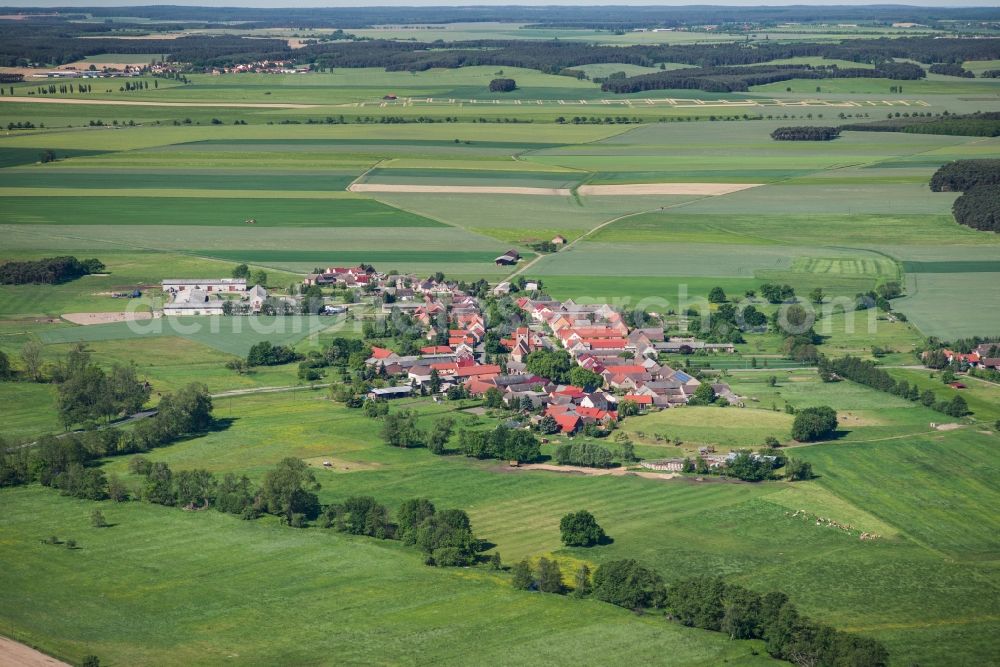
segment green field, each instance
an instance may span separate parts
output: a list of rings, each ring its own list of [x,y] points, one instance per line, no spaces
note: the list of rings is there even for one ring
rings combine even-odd
[[[481,572],[446,572],[424,567],[418,555],[397,545],[349,538],[319,530],[291,532],[270,522],[248,523],[214,513],[191,515],[172,509],[139,504],[104,508],[112,529],[98,530],[88,527],[89,503],[58,498],[46,490],[4,491],[4,532],[24,537],[5,542],[3,562],[12,579],[0,594],[6,631],[27,643],[41,643],[54,654],[77,662],[84,654],[96,653],[111,664],[208,665],[231,659],[258,666],[283,662],[378,662],[390,655],[415,654],[439,664],[467,664],[466,643],[475,640],[478,656],[511,664],[537,664],[538,659],[573,659],[588,665],[598,647],[612,643],[621,647],[618,653],[645,662],[667,652],[691,664],[760,664],[767,660],[753,655],[749,643],[732,644],[721,635],[666,625],[657,618],[636,619],[625,610],[548,595],[517,593],[502,578]],[[22,606],[24,598],[49,598],[54,587],[81,612],[61,615],[45,605]],[[74,551],[40,544],[40,536],[73,534],[81,547]],[[499,624],[521,638],[512,648],[508,634],[491,631]],[[114,584],[106,580],[107,561],[116,561]],[[111,624],[120,629],[112,638],[104,630]],[[190,609],[198,609],[198,621],[191,619]],[[375,626],[373,617],[386,619]],[[235,544],[240,557],[233,561]]]
[[[49,370],[82,341],[99,364],[132,363],[157,397],[194,381],[206,383],[224,427],[146,453],[174,469],[246,474],[256,482],[283,457],[299,457],[315,467],[323,504],[370,494],[391,508],[414,496],[469,512],[475,531],[508,566],[524,557],[555,556],[568,577],[578,564],[633,557],[656,569],[668,583],[707,573],[762,591],[782,589],[809,618],[885,642],[893,665],[996,665],[1000,552],[995,420],[1000,419],[998,386],[969,377],[960,391],[914,366],[927,337],[997,336],[1000,330],[1000,236],[959,226],[950,212],[957,193],[932,193],[926,184],[939,165],[961,158],[1000,158],[1000,138],[848,132],[832,142],[773,141],[775,127],[883,120],[889,114],[1000,111],[1000,81],[931,76],[924,80],[808,79],[757,86],[747,94],[661,89],[615,97],[590,80],[503,66],[519,89],[506,95],[487,91],[500,67],[481,66],[410,72],[341,68],[301,75],[189,73],[190,83],[149,77],[149,90],[122,91],[118,80],[95,80],[93,93],[32,94],[43,80],[12,85],[27,101],[0,100],[0,125],[29,121],[38,127],[0,135],[0,262],[66,255],[102,260],[108,272],[57,285],[0,285],[0,350],[20,369],[22,345],[37,340]],[[162,279],[226,277],[239,262],[267,272],[266,288],[282,296],[318,267],[364,263],[422,278],[440,271],[457,280],[537,278],[551,297],[656,311],[674,328],[718,286],[735,302],[751,291],[767,315],[777,309],[759,298],[761,283],[790,284],[802,299],[819,287],[828,298],[815,325],[823,355],[877,357],[890,374],[946,399],[962,394],[974,414],[960,420],[849,381],[827,383],[785,355],[780,333],[748,334],[733,354],[670,355],[670,366],[719,372],[745,407],[684,407],[627,418],[620,426],[643,458],[693,456],[701,446],[756,449],[775,436],[786,455],[813,463],[815,479],[796,483],[558,473],[383,445],[379,422],[331,400],[299,379],[297,363],[237,373],[224,365],[262,340],[313,352],[336,336],[358,339],[377,302],[338,317],[188,318],[76,326],[62,314],[123,312],[131,303],[110,293],[142,289],[142,310],[158,305]],[[108,665],[289,664],[609,664],[754,665],[768,662],[765,647],[588,601],[512,590],[507,572],[426,567],[417,549],[312,527],[293,531],[269,516],[257,521],[135,502],[96,505],[33,486],[0,491],[0,631],[74,664],[92,652]],[[615,45],[895,37],[936,31],[814,23],[727,34],[718,30],[635,32],[468,22],[412,28],[376,25],[350,33],[399,40],[531,39]],[[59,430],[56,384],[0,381],[1,437],[21,444]],[[580,195],[578,186],[658,183],[751,184],[756,187],[721,195]],[[567,196],[346,191],[355,180],[367,184],[558,188]],[[827,442],[803,446],[791,440],[792,411],[825,404],[839,412],[838,430]],[[586,507],[614,541],[591,549],[562,547],[558,526],[563,514]],[[414,408],[424,429],[445,414],[464,427],[488,428],[497,420],[459,409],[470,404],[425,399],[394,401],[391,410]],[[878,310],[853,311],[854,296],[898,280],[906,293],[891,304],[906,322]],[[331,32],[307,27],[251,28],[233,24],[196,32],[308,40]],[[589,78],[660,71],[655,65],[580,64]],[[124,455],[100,461],[101,469],[139,487]],[[529,245],[558,235],[571,242],[553,254],[536,254]],[[89,62],[147,62],[158,55],[107,53]],[[513,247],[525,257],[517,267],[496,267],[493,259]],[[113,527],[90,528],[89,512],[99,505]],[[49,535],[78,540],[76,551],[41,543]],[[776,62],[862,66],[854,62],[798,58]],[[565,438],[554,435],[541,452],[551,458]],[[986,61],[965,64],[978,73],[1000,65]],[[817,517],[852,526],[838,531]]]
[[[992,437],[964,430],[899,439],[884,434],[903,434],[935,413],[880,398],[880,409],[870,409],[876,393],[850,384],[822,385],[803,376],[798,382],[781,381],[777,389],[800,405],[829,403],[860,421],[847,420],[844,442],[793,450],[814,462],[820,478],[806,485],[703,484],[622,478],[585,478],[546,473],[498,473],[494,465],[387,448],[373,436],[378,424],[308,393],[249,397],[220,401],[218,415],[233,419],[231,428],[150,453],[177,469],[205,467],[216,472],[245,471],[255,477],[285,455],[316,461],[334,458],[355,472],[320,472],[324,501],[367,492],[392,505],[412,495],[425,495],[442,505],[468,508],[478,533],[490,539],[506,560],[555,551],[561,558],[594,561],[633,556],[654,564],[670,581],[706,566],[756,588],[780,587],[816,618],[884,639],[897,660],[919,659],[927,664],[987,658],[991,641],[980,633],[996,621],[990,597],[974,594],[985,586],[992,591],[996,519],[988,512],[996,494],[989,465]],[[517,603],[495,578],[476,572],[454,574],[423,569],[416,555],[393,545],[343,539],[320,530],[297,532],[264,523],[248,524],[212,513],[195,515],[143,505],[107,506],[106,513],[116,526],[105,533],[86,527],[87,503],[59,499],[49,490],[3,492],[10,511],[2,519],[23,537],[1,552],[6,570],[28,560],[53,569],[63,591],[86,596],[95,579],[78,574],[103,561],[99,550],[128,534],[127,544],[148,545],[155,522],[159,539],[182,547],[188,541],[173,539],[173,526],[203,543],[202,530],[215,535],[188,566],[163,571],[203,570],[196,587],[173,585],[168,588],[190,604],[248,586],[242,582],[269,563],[283,561],[291,579],[269,578],[267,588],[286,600],[345,600],[313,593],[330,585],[299,573],[299,558],[313,562],[314,540],[323,540],[322,553],[335,553],[341,543],[351,545],[336,572],[354,562],[392,560],[410,582],[433,576],[441,587],[454,576],[477,599],[491,599],[502,615],[536,604],[534,596]],[[789,423],[786,414],[733,407],[720,412],[716,438],[701,425],[694,408],[631,419],[629,431],[660,432],[727,445],[749,444]],[[559,550],[556,525],[561,514],[582,504],[612,527],[613,545],[596,550]],[[83,651],[88,641],[98,641],[90,623],[107,622],[123,608],[105,606],[61,623],[60,642],[45,644],[58,652]],[[134,597],[124,603],[139,632],[156,618],[162,642],[175,644],[189,628],[167,603],[158,613]],[[188,558],[172,548],[131,550],[129,546],[117,557],[125,581],[145,568]],[[46,607],[3,604],[5,622],[13,623],[18,636],[41,639]],[[884,536],[875,544],[789,516],[796,509],[806,509]],[[409,595],[407,586],[383,588],[361,572],[378,572],[380,566],[356,571],[355,586],[359,591],[383,590],[376,597],[383,612]],[[253,563],[217,578],[232,539]],[[37,540],[51,533],[79,539],[80,552],[48,551]],[[129,634],[98,646],[102,655],[129,655],[139,648]],[[229,629],[220,622],[197,626],[216,637],[215,650],[228,652]],[[265,647],[245,642],[242,655],[251,661],[268,659]],[[154,660],[166,649],[144,642],[140,660]],[[57,560],[65,554],[84,560],[71,573]],[[410,404],[429,416],[446,408],[420,402]],[[937,475],[933,461],[952,460],[949,475]],[[589,602],[578,613],[615,614]],[[642,445],[644,450],[670,456],[674,447]],[[107,470],[125,474],[125,459],[115,459]],[[27,596],[30,577],[8,594]],[[943,640],[957,632],[964,638],[958,649]],[[34,529],[22,526],[28,515],[35,517]],[[628,650],[648,650],[647,640]],[[842,583],[831,589],[828,576]],[[225,605],[238,615],[242,606]],[[461,633],[463,624],[447,623]],[[105,593],[117,596],[117,584]]]

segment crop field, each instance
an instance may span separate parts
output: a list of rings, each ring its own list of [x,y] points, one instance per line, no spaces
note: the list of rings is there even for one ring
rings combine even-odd
[[[964,431],[944,432],[915,441],[892,439],[935,414],[918,407],[905,407],[916,419],[893,407],[879,425],[865,408],[880,394],[846,383],[826,387],[797,373],[779,382],[778,391],[824,403],[865,420],[847,421],[842,442],[793,450],[818,465],[817,491],[787,485],[703,484],[622,478],[584,478],[540,472],[498,474],[493,464],[434,457],[425,451],[399,451],[378,444],[376,423],[312,395],[290,394],[220,400],[219,415],[235,419],[227,430],[154,451],[149,456],[179,469],[196,466],[218,471],[245,471],[255,477],[284,455],[345,461],[358,470],[346,474],[320,471],[324,501],[367,492],[392,505],[414,495],[429,496],[439,505],[467,507],[478,533],[490,539],[506,560],[553,551],[561,556],[597,562],[630,555],[655,564],[669,580],[707,565],[753,587],[781,587],[810,614],[884,639],[898,660],[917,655],[936,663],[945,656],[937,646],[946,632],[959,632],[964,638],[960,652],[969,661],[989,650],[989,641],[976,632],[992,623],[989,598],[971,593],[989,581],[989,561],[996,549],[984,527],[996,523],[986,509],[996,490],[983,487],[991,437]],[[676,439],[748,446],[788,424],[789,416],[764,410],[730,408],[733,421],[714,438],[698,424],[696,408],[631,419],[629,432],[662,433]],[[57,498],[49,491],[6,492],[7,505],[37,512],[44,493],[55,515],[34,528],[39,535],[72,533],[81,544],[80,557],[102,547],[104,535],[83,527],[87,504]],[[150,513],[158,513],[156,521],[182,522],[188,532],[275,531],[277,527],[140,505],[106,508],[116,530],[140,531]],[[614,544],[595,550],[558,550],[557,517],[582,503],[613,528]],[[860,543],[856,537],[789,517],[790,512],[804,508],[885,535],[875,544]],[[392,553],[402,569],[420,581],[416,555],[393,546],[363,541],[350,542],[352,553]],[[13,620],[30,639],[37,608],[1,605],[4,620]],[[316,530],[281,545],[294,544],[300,554],[312,553],[299,539],[323,540],[325,552],[344,539]],[[959,456],[962,462],[948,477],[934,479],[924,463]],[[933,516],[916,514],[928,503],[953,493],[970,500],[938,507]],[[87,629],[76,621],[65,624],[61,642],[86,641]],[[887,463],[899,478],[927,480],[926,486],[884,484]],[[87,581],[62,575],[63,589],[82,594]],[[212,549],[199,550],[199,569],[214,573]],[[173,614],[159,620],[164,641],[175,637]],[[409,402],[428,418],[443,409],[423,402]],[[811,577],[817,553],[824,553],[823,578]],[[136,607],[129,610],[141,626],[152,612]],[[125,572],[130,572],[134,558],[127,550],[119,557]],[[19,542],[18,549],[48,548],[34,540]],[[110,461],[110,470],[125,474],[125,460]],[[101,654],[127,650],[134,642],[126,641],[118,648],[107,646]],[[966,554],[958,561],[940,555],[937,550]],[[843,583],[834,590],[824,584],[828,575]],[[79,530],[61,512],[78,513]],[[174,586],[177,595],[196,595],[182,586]],[[940,534],[942,520],[955,528]],[[252,532],[239,541],[255,544]],[[16,512],[8,512],[3,521],[15,521]],[[245,645],[243,656],[260,650]],[[966,505],[975,497],[979,510]],[[173,533],[162,527],[164,540]],[[133,533],[132,543],[145,542]],[[163,649],[147,646],[152,655]],[[966,532],[974,524],[985,529]],[[877,573],[879,587],[870,586]]]
[[[247,523],[215,513],[187,514],[173,509],[141,504],[104,508],[112,529],[90,529],[86,519],[91,504],[62,498],[41,489],[5,491],[4,533],[24,535],[4,547],[3,564],[13,581],[0,592],[5,626],[17,625],[16,638],[30,643],[42,641],[51,652],[71,659],[95,651],[118,664],[208,665],[235,658],[247,664],[264,665],[287,660],[310,662],[323,655],[347,662],[379,661],[389,652],[421,656],[438,664],[465,664],[464,645],[475,637],[478,656],[511,664],[533,664],[540,659],[564,659],[572,654],[585,665],[597,646],[612,643],[633,660],[649,661],[666,652],[693,663],[763,664],[746,643],[734,644],[721,635],[666,625],[656,618],[634,619],[628,611],[600,604],[581,604],[556,596],[531,596],[513,591],[505,579],[483,572],[446,572],[424,567],[416,553],[391,544],[348,538],[320,530],[291,533],[275,524]],[[79,614],[56,614],[44,605],[21,605],[25,598],[44,597],[54,587],[78,602]],[[74,533],[81,548],[73,551],[41,545],[39,535],[66,534]],[[113,589],[100,583],[109,558],[118,562]],[[508,637],[491,632],[500,623],[521,637],[513,649]],[[122,630],[112,638],[101,631],[111,623]],[[242,554],[237,568],[230,561],[235,544]],[[258,601],[268,599],[269,613],[261,616]],[[188,609],[199,608],[199,621],[193,624]],[[155,585],[149,579],[150,567],[158,572]],[[370,620],[377,616],[388,619],[375,627]]]
[[[638,442],[649,445],[656,434],[683,443],[683,452],[687,455],[701,445],[718,445],[740,447],[752,443],[763,442],[767,437],[772,436],[783,442],[789,442],[792,417],[786,414],[762,409],[744,409],[734,408],[717,418],[708,416],[712,408],[693,407],[681,410],[667,410],[625,422],[623,429]],[[662,457],[677,456],[677,448],[665,445]]]
[[[973,158],[1000,159],[1000,138],[846,131],[832,142],[773,141],[776,127],[883,121],[889,115],[1000,110],[1000,82],[929,75],[925,80],[811,79],[754,86],[748,93],[660,90],[613,96],[591,80],[496,65],[405,72],[379,68],[331,68],[305,75],[186,73],[190,82],[143,75],[150,88],[128,92],[120,79],[95,79],[93,93],[37,91],[66,81],[30,79],[0,96],[0,263],[67,255],[102,260],[107,271],[57,285],[0,285],[0,349],[18,370],[28,340],[41,343],[41,360],[48,373],[82,342],[100,365],[135,364],[138,377],[162,394],[202,381],[213,395],[219,429],[146,452],[174,469],[246,474],[256,483],[285,456],[310,464],[322,485],[322,504],[370,494],[394,511],[406,498],[428,497],[440,508],[465,509],[476,533],[509,567],[522,558],[556,557],[568,584],[577,565],[634,558],[658,571],[668,583],[703,573],[763,591],[780,589],[811,619],[884,641],[895,665],[995,664],[1000,613],[996,384],[964,377],[965,390],[941,383],[940,372],[915,368],[926,339],[1000,335],[1000,236],[958,225],[951,216],[957,193],[931,193],[929,178],[945,162]],[[268,515],[257,521],[141,502],[94,504],[37,486],[0,490],[0,632],[74,664],[94,652],[104,665],[771,663],[762,642],[745,642],[639,615],[596,601],[512,590],[509,572],[427,567],[416,548],[312,527],[294,531]],[[379,421],[330,400],[326,389],[299,378],[297,363],[238,372],[225,367],[260,341],[320,352],[335,337],[363,339],[362,323],[378,311],[365,295],[326,290],[332,304],[362,298],[347,316],[167,318],[77,326],[62,316],[148,311],[162,300],[161,279],[229,277],[236,264],[267,273],[263,284],[275,295],[291,294],[318,267],[366,264],[420,278],[442,271],[450,280],[542,280],[542,291],[552,297],[663,313],[673,336],[720,286],[734,303],[748,297],[768,316],[778,309],[761,298],[761,283],[788,284],[807,301],[817,287],[828,297],[815,324],[819,353],[874,358],[895,378],[933,391],[941,401],[962,395],[972,414],[959,419],[849,381],[821,382],[816,370],[787,355],[783,334],[749,332],[732,353],[672,355],[662,361],[679,368],[719,373],[745,406],[674,408],[626,418],[619,427],[644,459],[692,456],[703,446],[756,450],[774,436],[784,455],[812,463],[815,479],[750,483],[709,475],[659,479],[617,471],[591,476],[385,446]],[[792,25],[754,33],[614,31],[486,22],[382,26],[347,31],[365,37],[428,41],[527,39],[617,45],[846,39],[935,34],[931,28],[897,29],[873,23]],[[4,440],[21,444],[60,430],[57,383],[0,382]],[[424,397],[392,401],[390,410],[415,409],[421,428],[454,417],[456,429],[492,427],[499,413],[471,409],[479,400],[436,402]],[[585,507],[601,521],[612,541],[589,549],[562,546],[558,520]],[[829,441],[798,444],[791,437],[793,413],[806,407],[833,406],[839,426]],[[154,34],[166,41],[190,33],[312,40],[332,28],[174,30],[152,21]],[[890,303],[905,319],[875,309],[855,312],[852,299],[889,281],[901,281],[905,294]],[[575,67],[591,78],[659,72],[653,67],[602,62]],[[659,185],[686,194],[588,195],[588,186]],[[129,471],[130,455],[101,459],[100,468],[137,490],[142,480]],[[101,53],[87,63],[146,63],[162,54]],[[812,56],[771,63],[868,66]],[[490,93],[491,79],[515,78],[513,93]],[[112,527],[90,527],[89,512],[100,506]],[[351,185],[404,186],[400,192],[350,191]],[[513,268],[493,260],[509,248],[523,255]],[[553,464],[561,434],[542,445],[543,459]],[[51,546],[46,537],[77,540],[79,549]],[[614,438],[573,437],[617,450]],[[1000,61],[965,62],[978,75]],[[564,236],[555,253],[534,245]],[[140,288],[141,301],[111,296]],[[481,193],[433,192],[468,186]]]
[[[262,316],[250,319],[214,316],[205,318],[187,317],[166,317],[146,322],[102,324],[54,330],[41,335],[42,342],[49,344],[80,342],[126,340],[141,338],[156,338],[160,336],[180,336],[232,355],[245,356],[253,344],[266,340],[274,344],[294,345],[309,336],[336,325],[338,320],[333,318],[298,316],[270,317]]]

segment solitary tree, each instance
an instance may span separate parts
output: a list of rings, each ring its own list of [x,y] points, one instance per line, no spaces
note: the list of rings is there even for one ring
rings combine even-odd
[[[41,367],[41,346],[37,341],[29,340],[22,347],[20,355],[25,367],[26,374],[34,381],[39,381],[41,375],[40,371]]]
[[[563,543],[568,546],[577,546],[588,547],[598,544],[606,538],[605,532],[599,525],[593,515],[587,509],[565,515],[560,522],[560,532]]]
[[[821,406],[802,409],[796,415],[792,428],[792,437],[799,442],[810,442],[820,440],[831,436],[837,428],[837,413],[831,408],[827,406]]]
[[[96,528],[107,527],[108,524],[103,514],[100,509],[94,509],[91,513],[91,525]]]

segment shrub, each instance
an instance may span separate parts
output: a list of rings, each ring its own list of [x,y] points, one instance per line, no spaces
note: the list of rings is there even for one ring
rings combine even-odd
[[[663,606],[666,598],[666,589],[661,577],[655,572],[641,565],[636,560],[627,559],[607,562],[598,567],[593,577],[593,594],[597,599],[629,609],[654,608]]]

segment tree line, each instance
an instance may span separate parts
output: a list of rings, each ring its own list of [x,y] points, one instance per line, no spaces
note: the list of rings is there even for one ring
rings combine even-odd
[[[956,221],[960,224],[982,231],[1000,232],[1000,186],[995,185],[991,186],[980,186],[965,193],[954,202],[952,211]]]
[[[874,362],[851,356],[836,359],[820,358],[819,371],[821,379],[825,382],[835,381],[839,378],[844,378],[883,392],[895,395],[901,398],[919,403],[938,412],[957,418],[970,414],[967,403],[963,397],[957,394],[949,401],[939,400],[932,390],[928,389],[921,392],[917,385],[911,385],[905,380],[897,380]]]
[[[660,89],[698,89],[708,92],[746,92],[753,86],[795,79],[870,78],[887,78],[901,80],[914,80],[926,77],[926,72],[918,65],[911,63],[885,63],[872,68],[840,68],[836,66],[786,65],[722,66],[686,68],[640,75],[623,79],[607,80],[602,84],[602,90],[615,93],[630,93]]]
[[[919,134],[933,134],[955,136],[970,136],[993,137],[1000,136],[1000,112],[979,112],[964,115],[950,114],[946,111],[939,116],[921,116],[913,113],[908,117],[900,117],[865,123],[847,124],[840,126],[840,130],[853,131],[886,132],[899,132]]]
[[[75,256],[59,256],[35,260],[6,262],[0,266],[0,284],[59,284],[77,279],[83,276],[101,272],[105,270],[105,265],[97,259],[78,260]]]
[[[680,580],[668,586],[657,572],[632,559],[603,562],[591,576],[587,564],[580,566],[575,573],[573,597],[588,597],[638,612],[662,611],[668,619],[685,626],[725,633],[732,639],[762,639],[770,656],[797,664],[824,667],[851,665],[855,667],[882,667],[888,664],[889,654],[885,646],[877,640],[838,630],[804,617],[784,592],[772,591],[763,594],[716,576],[700,576]],[[515,589],[561,594],[567,593],[558,563],[541,557],[534,568],[525,559],[512,567],[512,584]]]
[[[840,129],[835,127],[811,126],[801,126],[797,127],[783,127],[775,129],[771,134],[772,139],[782,141],[829,141],[838,138],[840,134]]]
[[[120,494],[120,484],[106,477],[100,468],[89,466],[93,462],[104,457],[148,451],[187,436],[205,432],[215,426],[211,399],[205,386],[198,383],[192,383],[174,393],[163,394],[156,415],[137,422],[131,431],[116,428],[96,429],[64,434],[60,436],[45,435],[36,442],[18,446],[9,446],[0,441],[0,487],[21,485],[35,482],[60,489],[70,495],[97,500],[109,497],[116,499]]]
[[[139,379],[134,364],[115,364],[107,371],[92,361],[91,353],[83,343],[77,344],[62,358],[53,363],[43,363],[42,346],[35,341],[27,341],[22,348],[20,355],[24,367],[19,373],[15,371],[7,354],[0,350],[0,381],[20,379],[37,382],[50,382],[57,385],[57,410],[63,426],[67,429],[74,425],[93,427],[100,421],[108,421],[117,417],[129,416],[139,411],[149,398],[151,385]]]
[[[369,496],[356,496],[322,506],[316,493],[321,487],[312,469],[303,461],[289,456],[266,473],[259,487],[255,487],[247,477],[229,473],[220,481],[208,470],[191,470],[174,473],[165,463],[148,461],[139,456],[130,461],[130,469],[144,477],[140,495],[146,501],[169,506],[179,506],[189,510],[202,510],[211,508],[252,521],[265,514],[277,516],[287,526],[302,529],[314,521],[319,527],[353,535],[397,540],[420,549],[428,566],[469,566],[479,561],[478,554],[486,548],[486,543],[474,536],[470,520],[465,511],[456,509],[438,510],[427,498],[403,501],[393,522],[389,509]]]
[[[924,70],[917,65],[892,60],[905,59],[926,63],[949,63],[1000,58],[1000,39],[971,40],[913,37],[894,39],[851,39],[838,43],[744,43],[665,45],[601,46],[576,42],[533,40],[479,40],[450,42],[448,50],[431,43],[371,40],[342,44],[333,43],[310,45],[296,51],[294,56],[301,61],[311,61],[323,67],[381,67],[391,71],[421,71],[436,67],[453,68],[477,65],[524,67],[555,74],[579,75],[571,68],[599,62],[652,66],[664,62],[677,62],[708,69],[737,65],[757,65],[778,59],[798,57],[822,57],[875,65],[877,69],[824,67],[787,66],[789,70],[814,78],[849,77],[874,77],[896,79],[924,78]],[[669,87],[661,85],[634,88],[625,92]],[[671,77],[671,72],[661,72],[653,76]]]
[[[1000,232],[1000,160],[991,159],[953,161],[940,167],[931,178],[930,189],[937,192],[952,191],[959,191],[963,193],[954,203],[952,209],[955,220],[960,224],[983,231]],[[997,116],[996,125],[1000,134],[1000,113],[991,115]]]
[[[1000,185],[1000,159],[968,159],[949,162],[939,167],[930,179],[930,189],[935,192],[966,192],[978,186]]]
[[[966,78],[975,78],[974,73],[965,69],[960,63],[936,63],[929,66],[929,71],[934,74]]]

